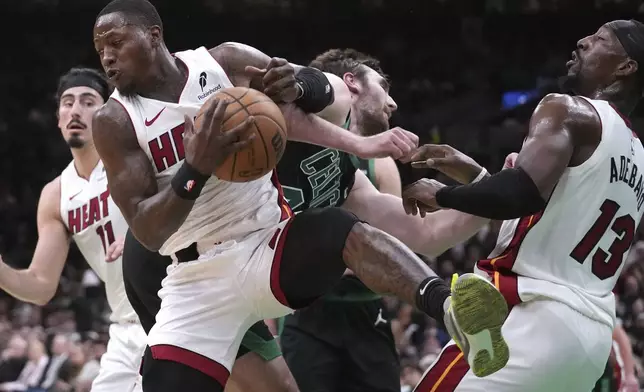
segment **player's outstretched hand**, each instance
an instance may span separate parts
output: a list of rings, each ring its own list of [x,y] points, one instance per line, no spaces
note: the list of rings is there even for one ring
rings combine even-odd
[[[255,137],[252,126],[254,119],[251,115],[243,122],[234,128],[222,133],[222,122],[227,107],[229,103],[225,100],[213,99],[204,114],[204,118],[200,119],[200,127],[195,127],[190,117],[185,116],[184,145],[186,162],[202,174],[209,175],[231,154],[247,147]]]
[[[298,89],[295,77],[295,70],[291,64],[285,59],[273,57],[265,69],[259,69],[248,65],[245,69],[246,72],[256,77],[261,77],[263,83],[264,89],[263,93],[268,96],[276,102],[281,103],[289,103],[295,101],[298,97]]]
[[[418,148],[416,152],[411,157],[412,167],[417,168],[431,168],[439,171],[453,179],[463,184],[468,184],[474,180],[484,169],[476,161],[465,154],[448,145],[443,145],[427,144]]]
[[[391,157],[395,159],[399,159],[409,155],[417,148],[419,140],[417,135],[404,129],[399,127],[395,127],[385,132],[364,138],[358,146],[358,157],[365,159]]]
[[[445,185],[435,180],[423,178],[404,188],[402,194],[403,205],[406,213],[412,215],[416,215],[420,214],[423,218],[428,212],[433,212],[440,209],[435,199],[435,196],[438,191],[445,186]]]
[[[115,240],[108,248],[106,252],[105,261],[108,262],[112,262],[119,258],[123,254],[124,243],[125,237],[120,237]]]

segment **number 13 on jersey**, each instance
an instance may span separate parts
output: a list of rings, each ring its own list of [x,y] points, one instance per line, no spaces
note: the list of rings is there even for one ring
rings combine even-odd
[[[607,198],[600,207],[600,215],[585,235],[569,255],[582,265],[593,251],[591,265],[592,273],[600,279],[604,280],[614,276],[624,261],[624,256],[630,248],[634,238],[635,232],[635,222],[631,215],[626,214],[615,218],[620,208],[618,203]],[[609,228],[616,237],[606,252],[598,246],[599,241],[606,235]]]

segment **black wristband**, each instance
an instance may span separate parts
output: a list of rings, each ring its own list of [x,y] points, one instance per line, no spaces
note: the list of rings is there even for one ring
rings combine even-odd
[[[314,68],[309,67],[305,67],[298,72],[295,76],[296,81],[302,90],[302,95],[293,103],[306,113],[318,113],[334,102],[334,90],[324,73]]]
[[[184,161],[182,165],[174,176],[171,181],[171,185],[174,191],[180,198],[188,200],[196,200],[199,196],[202,189],[207,181],[210,177],[210,175],[205,175],[201,173]]]
[[[436,193],[436,201],[440,207],[453,209],[489,219],[502,220],[513,219],[533,214],[542,210],[546,204],[532,178],[521,168],[505,169],[492,176],[483,179],[478,182],[465,185],[444,187]]]

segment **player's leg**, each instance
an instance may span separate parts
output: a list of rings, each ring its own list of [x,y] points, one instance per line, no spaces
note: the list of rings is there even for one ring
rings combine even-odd
[[[250,392],[255,391],[278,392],[298,392],[297,385],[283,358],[279,345],[264,322],[260,321],[252,326],[245,334],[241,346],[225,391],[230,392]]]
[[[557,302],[543,300],[521,304],[513,308],[503,328],[503,332],[512,354],[506,366],[494,374],[481,378],[474,375],[465,362],[463,354],[454,343],[450,342],[427,372],[415,390],[417,392],[472,392],[476,391],[523,392],[539,392],[544,391],[555,392],[590,391],[604,369],[604,365],[610,350],[611,331],[609,327],[587,318],[565,305]]]
[[[254,352],[250,352],[240,358],[235,362],[231,376],[225,389],[226,392],[250,392],[255,391],[278,392],[295,392],[299,391],[298,387],[285,362],[283,357],[280,356],[268,361],[258,354]]]
[[[299,327],[298,322],[301,315],[299,310],[293,315],[287,316],[280,339],[285,359],[300,389],[307,392],[331,392],[342,390],[343,385],[340,378],[341,366],[340,355],[341,349],[325,340],[323,336],[316,335],[309,329]],[[312,310],[307,308],[305,312]]]
[[[143,370],[143,392],[172,392],[189,390],[222,392],[226,384],[245,332],[262,317],[257,314],[252,291],[246,292],[244,282],[250,280],[247,269],[252,269],[261,242],[256,234],[246,237],[243,242],[227,241],[199,254],[195,243],[177,254],[180,263],[170,266],[160,291],[161,307],[156,316],[156,322],[148,335],[149,350],[144,359]],[[202,373],[200,377],[193,379],[195,372]],[[190,385],[186,385],[187,378],[191,380]],[[167,372],[174,373],[171,377]]]
[[[140,325],[136,324],[124,325],[116,324],[112,324],[109,329],[109,333],[110,339],[108,343],[106,352],[101,357],[99,373],[92,384],[91,392],[113,392],[122,391],[126,392],[141,391],[141,382],[139,373],[143,351],[145,347],[146,336]]]
[[[306,210],[295,216],[284,229],[277,242],[277,252],[280,256],[274,265],[279,279],[274,288],[277,297],[282,303],[295,309],[304,307],[323,294],[339,280],[347,266],[372,290],[382,294],[393,294],[404,301],[415,305],[442,325],[451,295],[450,288],[429,267],[401,242],[386,233],[358,220],[353,214],[338,208]],[[459,287],[459,297],[474,298],[487,306],[479,308],[467,307],[465,312],[459,313],[461,323],[468,327],[468,333],[472,335],[471,331],[487,331],[494,339],[492,346],[506,348],[489,357],[481,356],[484,361],[475,362],[477,374],[490,374],[502,368],[508,359],[507,347],[500,333],[507,311],[507,305],[498,290],[489,290],[489,286],[464,276]],[[475,355],[483,350],[477,345],[471,349]],[[455,307],[454,311],[461,312],[462,307]]]
[[[128,299],[147,334],[155,323],[155,317],[161,306],[161,300],[158,295],[162,281],[165,277],[167,268],[173,261],[170,257],[161,255],[157,252],[151,252],[141,245],[128,229],[125,239],[122,262],[124,286]]]
[[[127,295],[146,332],[150,331],[155,322],[155,318],[161,306],[161,300],[158,295],[162,281],[166,274],[167,267],[172,263],[172,259],[155,252],[150,252],[137,241],[129,229],[125,241],[123,257],[124,282]],[[229,381],[233,384],[244,386],[244,378],[266,385],[275,385],[275,389],[267,389],[267,391],[294,391],[289,385],[294,383],[290,374],[283,371],[280,361],[284,368],[283,359],[277,358],[281,353],[277,344],[263,322],[258,322],[249,329],[245,336],[237,356],[234,368],[249,369],[251,373],[245,371],[233,370]],[[256,350],[256,355],[244,355]],[[256,365],[257,369],[247,364]],[[273,381],[279,379],[279,384]],[[254,389],[241,389],[247,391]],[[241,361],[241,366],[236,365]]]
[[[400,365],[390,324],[382,314],[383,300],[348,303],[340,305],[344,308],[346,323],[344,334],[345,349],[343,357],[344,373],[347,379],[343,391],[352,392],[366,391],[381,392],[400,392]]]

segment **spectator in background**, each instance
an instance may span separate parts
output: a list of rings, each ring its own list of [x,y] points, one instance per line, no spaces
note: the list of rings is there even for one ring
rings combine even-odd
[[[39,386],[40,382],[46,371],[47,366],[49,362],[49,358],[46,353],[45,346],[42,341],[33,336],[29,341],[27,356],[27,361],[16,382],[8,384],[5,389],[6,392],[17,392],[21,391],[32,392],[45,392],[47,391]]]
[[[44,379],[41,381],[40,385],[43,389],[48,390],[55,384],[59,377],[59,373],[61,368],[68,359],[70,346],[69,340],[67,336],[62,334],[57,334],[50,338],[50,342],[48,351],[51,358],[47,367]]]
[[[17,380],[27,361],[27,351],[28,345],[26,340],[17,333],[13,333],[10,338],[6,347],[2,352],[0,360],[0,390],[3,390],[3,385]]]

